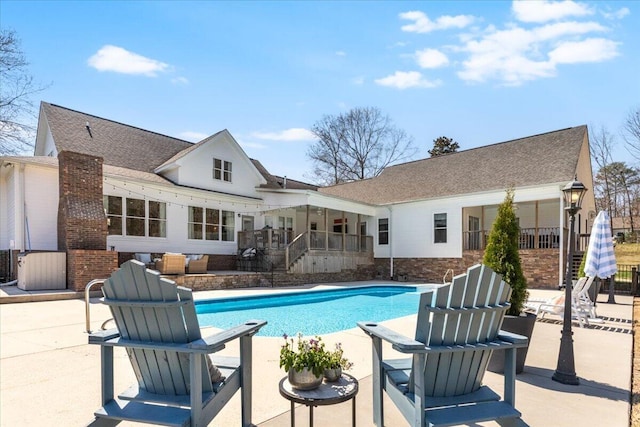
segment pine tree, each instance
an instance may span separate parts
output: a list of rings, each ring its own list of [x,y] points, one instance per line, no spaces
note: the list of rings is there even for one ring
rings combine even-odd
[[[507,314],[516,316],[520,315],[527,296],[527,283],[522,270],[518,246],[519,228],[513,202],[514,196],[514,191],[511,187],[507,192],[504,200],[499,206],[497,215],[488,238],[488,242],[484,254],[483,263],[502,275],[505,282],[512,287],[511,304]]]

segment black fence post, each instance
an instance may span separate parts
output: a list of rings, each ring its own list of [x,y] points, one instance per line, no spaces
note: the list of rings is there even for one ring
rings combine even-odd
[[[631,271],[632,273],[632,283],[633,295],[637,296],[639,295],[638,282],[638,272],[637,267],[632,267]]]

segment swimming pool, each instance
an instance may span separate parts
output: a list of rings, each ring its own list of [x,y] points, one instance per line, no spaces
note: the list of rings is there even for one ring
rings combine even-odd
[[[416,313],[420,294],[434,287],[435,285],[404,286],[400,285],[376,285],[345,288],[300,291],[238,297],[228,297],[196,301],[196,309],[201,327],[212,326],[225,329],[236,325],[250,319],[263,319],[268,321],[267,325],[261,329],[258,335],[276,337],[284,334],[293,335],[299,332],[306,336],[326,334],[356,327],[357,321],[382,321],[405,316]]]

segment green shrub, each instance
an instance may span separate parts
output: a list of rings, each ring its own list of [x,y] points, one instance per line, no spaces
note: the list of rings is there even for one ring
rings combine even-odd
[[[488,242],[484,254],[483,263],[502,275],[504,281],[511,286],[512,290],[510,301],[511,305],[507,314],[517,316],[522,312],[524,303],[527,298],[527,282],[522,270],[518,244],[520,231],[514,207],[514,190],[511,188],[506,191],[505,199],[499,206],[497,215],[488,238]]]

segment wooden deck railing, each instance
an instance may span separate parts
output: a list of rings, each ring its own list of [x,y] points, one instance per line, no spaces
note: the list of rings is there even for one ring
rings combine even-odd
[[[521,228],[519,236],[519,249],[540,249],[559,248],[561,235],[559,227],[543,227],[539,228]],[[489,230],[481,230],[477,231],[463,231],[463,250],[482,250],[486,247],[488,238]]]

